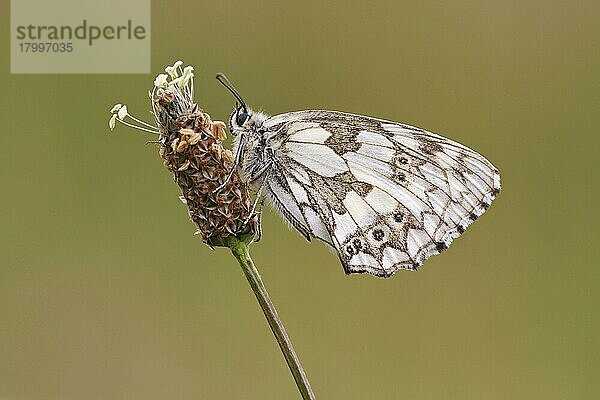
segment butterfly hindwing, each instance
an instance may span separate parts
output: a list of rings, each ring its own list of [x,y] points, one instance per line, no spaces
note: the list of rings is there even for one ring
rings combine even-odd
[[[367,272],[377,276],[388,277],[399,269],[416,269],[427,258],[442,251],[488,208],[501,187],[497,169],[482,156],[465,146],[418,128],[382,120],[339,112],[317,110],[288,113],[272,117],[263,124],[274,149],[274,165],[265,181],[269,196],[293,226],[309,239],[314,236],[335,248],[347,273]]]

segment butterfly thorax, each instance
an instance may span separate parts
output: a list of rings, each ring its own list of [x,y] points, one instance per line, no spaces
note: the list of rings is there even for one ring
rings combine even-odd
[[[239,125],[233,120],[231,126],[235,135],[234,148],[234,152],[241,150],[240,170],[243,177],[252,187],[259,187],[264,179],[266,174],[273,164],[274,154],[280,144],[276,141],[271,140],[272,133],[264,127],[264,122],[270,117],[260,112],[254,112],[250,110],[251,116],[243,125]],[[238,148],[242,145],[242,149]]]

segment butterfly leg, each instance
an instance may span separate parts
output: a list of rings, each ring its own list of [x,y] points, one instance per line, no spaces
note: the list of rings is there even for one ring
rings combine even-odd
[[[258,170],[251,172],[255,180],[251,180],[250,186],[254,182],[257,188],[254,202],[250,213],[243,226],[246,226],[254,216],[258,216],[256,242],[260,241],[262,234],[262,213],[266,197],[263,193],[266,183],[272,172],[272,162],[267,162],[261,166]]]
[[[261,199],[259,207],[259,211],[257,213],[258,217],[257,230],[257,237],[256,242],[260,241],[262,237],[262,217],[264,204],[265,200],[265,196],[264,195]]]
[[[258,216],[257,227],[257,237],[256,241],[259,241],[262,236],[262,211],[264,203],[264,199],[263,192],[264,185],[261,184],[260,188],[257,192],[253,205],[248,217],[244,222],[242,226],[243,231],[247,225],[254,216]],[[257,213],[257,206],[259,210]]]
[[[221,191],[227,184],[235,171],[240,164],[245,145],[247,141],[243,135],[240,139],[240,143],[237,147],[233,162],[227,175],[225,179],[222,184],[212,191],[212,194],[215,194]]]

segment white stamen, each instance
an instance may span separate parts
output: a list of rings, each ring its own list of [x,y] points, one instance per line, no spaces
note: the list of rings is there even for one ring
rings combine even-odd
[[[193,73],[190,79],[190,101],[193,102],[194,94],[194,76]]]
[[[117,120],[117,121],[123,124],[132,128],[147,132],[154,134],[161,134],[157,131],[148,129],[143,127],[137,126],[122,120],[118,119]]]
[[[168,87],[170,88],[173,86],[177,86],[181,87],[182,78],[184,77],[180,76],[172,80],[168,83]]]
[[[166,74],[160,74],[155,78],[154,82],[154,86],[157,87],[166,87],[168,78]]]
[[[109,121],[109,127],[111,131],[113,131],[115,127],[116,124],[117,114],[112,114],[112,115]]]
[[[156,97],[154,97],[156,90],[156,86],[154,86],[150,95],[151,99],[152,113],[154,117],[157,124],[158,126],[158,116],[154,99]]]
[[[156,129],[156,126],[152,125],[141,120],[136,118],[129,114],[127,114],[127,116],[136,122],[141,124],[149,128]]]
[[[136,129],[155,134],[160,134],[156,126],[160,126],[159,115],[159,111],[156,103],[166,90],[170,90],[177,96],[181,96],[187,101],[192,102],[194,91],[194,70],[193,66],[187,66],[182,69],[183,62],[179,59],[172,65],[165,68],[166,73],[157,75],[154,80],[154,85],[151,91],[148,91],[148,95],[151,101],[151,113],[154,119],[155,125],[143,121],[133,116],[128,113],[127,106],[119,103],[114,105],[111,111],[111,117],[109,121],[109,129],[114,130],[117,120],[125,125]],[[128,116],[133,122],[126,121]]]
[[[128,115],[127,107],[128,106],[124,105],[118,110],[117,114],[119,119],[122,120]]]
[[[192,92],[191,85],[189,85],[190,82],[194,75],[193,70],[194,70],[192,66],[188,66],[184,68],[181,82],[180,86],[182,87],[184,92],[186,92],[188,96],[190,101],[192,100]]]
[[[165,72],[173,79],[177,78],[179,75],[179,68],[183,63],[183,62],[179,60],[175,62],[173,66],[168,66],[165,68]]]
[[[174,65],[174,66],[177,70],[179,74],[183,74],[181,67],[182,64],[183,66],[183,62],[179,60],[180,61],[177,61]]]

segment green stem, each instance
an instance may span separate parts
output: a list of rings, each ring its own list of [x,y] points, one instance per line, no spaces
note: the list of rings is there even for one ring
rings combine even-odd
[[[232,238],[227,244],[238,261],[258,301],[290,369],[303,400],[314,400],[315,398],[307,377],[294,350],[291,342],[264,285],[259,273],[250,256],[248,246],[246,242]]]

